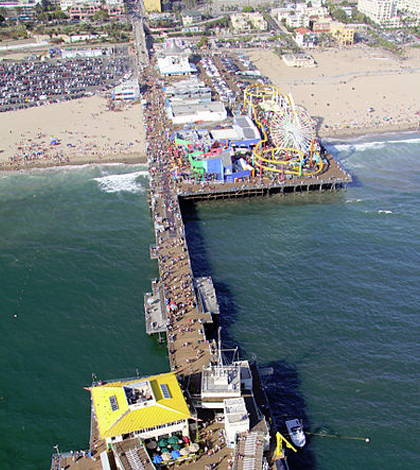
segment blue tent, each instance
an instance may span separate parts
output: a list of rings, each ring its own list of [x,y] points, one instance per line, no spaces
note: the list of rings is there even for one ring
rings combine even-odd
[[[153,458],[153,462],[154,464],[158,464],[162,462],[163,459],[162,458],[160,455],[155,455]]]
[[[177,450],[173,450],[171,453],[172,458],[175,459],[176,459],[180,457],[180,452]]]

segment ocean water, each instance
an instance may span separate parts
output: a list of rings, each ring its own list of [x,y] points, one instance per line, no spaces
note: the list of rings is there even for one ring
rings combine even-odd
[[[240,347],[241,355],[256,361],[267,372],[264,379],[276,425],[281,428],[284,417],[301,417],[309,434],[307,447],[298,455],[289,457],[290,468],[320,470],[368,468],[372,470],[420,468],[420,345],[420,138],[411,134],[333,144],[335,153],[356,179],[346,192],[293,195],[251,200],[203,203],[186,211],[185,219],[195,272],[212,274],[222,309],[220,320],[224,345]],[[55,443],[62,450],[85,448],[89,438],[89,395],[82,387],[91,384],[92,373],[104,379],[167,371],[166,349],[144,333],[143,295],[158,272],[156,262],[149,260],[149,245],[155,241],[147,203],[145,167],[116,165],[64,169],[0,175],[0,287],[1,291],[0,394],[0,469],[47,469]]]

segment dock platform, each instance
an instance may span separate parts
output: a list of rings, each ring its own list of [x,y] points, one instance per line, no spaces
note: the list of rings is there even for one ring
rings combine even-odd
[[[199,307],[203,314],[210,314],[210,321],[212,321],[212,316],[220,313],[219,305],[217,299],[215,290],[212,279],[209,275],[205,277],[198,277],[194,279],[194,285],[196,289],[199,302]]]
[[[161,286],[160,282],[157,280],[152,281],[152,292],[149,292],[144,295],[144,305],[146,329],[146,333],[150,335],[158,333],[165,333],[167,324],[167,314],[165,302],[162,295]]]

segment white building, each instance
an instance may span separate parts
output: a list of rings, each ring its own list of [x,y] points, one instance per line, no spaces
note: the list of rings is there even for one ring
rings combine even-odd
[[[85,48],[81,49],[61,49],[61,57],[65,59],[72,58],[86,58],[101,57],[107,54],[107,50],[98,48]],[[87,37],[84,36],[80,39],[71,39],[75,36],[71,36],[70,42],[76,42],[81,41],[88,40],[92,38],[91,36],[87,35]]]
[[[398,0],[398,9],[399,9],[405,13],[410,16],[411,15],[418,20],[420,20],[420,0]]]
[[[211,102],[207,103],[199,103],[173,104],[168,107],[167,110],[168,119],[174,124],[183,124],[203,122],[220,122],[227,119],[227,112],[223,104],[219,102]]]
[[[305,68],[309,67],[313,67],[317,66],[315,61],[311,56],[302,54],[287,54],[282,56],[282,59],[285,64],[290,67],[295,67],[299,68],[303,67]]]
[[[314,19],[323,19],[330,18],[328,9],[320,4],[309,7],[304,3],[293,5],[287,7],[275,9],[275,13],[279,22],[284,21],[289,28],[296,28],[303,27],[308,28],[310,25],[310,21]]]
[[[60,0],[59,3],[61,10],[64,11],[68,10],[70,7],[77,6],[85,5],[94,6],[101,6],[102,4],[101,0]],[[112,6],[116,6],[121,5],[125,2],[122,0],[105,0],[105,5]]]
[[[398,0],[358,0],[358,11],[366,15],[371,20],[379,25],[386,27],[399,27],[401,22],[397,14]]]
[[[38,2],[33,1],[29,0],[4,0],[0,2],[0,6],[4,9],[6,19],[7,18],[31,19],[34,17],[35,7]]]
[[[245,13],[240,13],[234,14],[230,16],[232,26],[235,30],[240,31],[249,31],[255,29],[261,31],[267,31],[268,25],[262,14],[258,13],[247,12]]]
[[[112,94],[112,99],[122,101],[129,101],[138,99],[140,96],[140,90],[138,80],[132,79],[133,80],[128,80],[120,84],[113,89]]]
[[[225,428],[228,446],[232,448],[235,444],[237,434],[243,433],[249,431],[250,427],[250,423],[246,407],[244,397],[228,399],[223,400]]]
[[[159,71],[161,75],[165,76],[174,75],[189,75],[197,73],[197,69],[195,65],[190,63],[187,57],[166,56],[168,57],[160,57],[157,59]]]
[[[313,48],[315,47],[317,43],[317,39],[316,37],[309,29],[301,27],[302,28],[297,28],[296,31],[295,42],[302,48]]]

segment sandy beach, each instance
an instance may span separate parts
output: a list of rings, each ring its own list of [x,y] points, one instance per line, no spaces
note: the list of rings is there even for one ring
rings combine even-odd
[[[0,145],[0,164],[2,169],[15,169],[23,167],[108,162],[119,162],[134,163],[146,161],[144,128],[141,104],[128,105],[118,112],[107,109],[107,99],[99,96],[85,98],[18,111],[0,113],[0,126],[2,130],[2,141]]]
[[[283,94],[292,93],[295,103],[306,108],[317,123],[318,133],[322,138],[335,137],[404,130],[420,130],[420,49],[407,49],[404,58],[397,58],[384,51],[371,49],[364,46],[355,46],[349,49],[316,51],[310,51],[317,64],[315,68],[299,68],[287,67],[279,57],[270,51],[260,50],[251,52],[250,56],[263,75],[267,75]],[[68,164],[119,162],[134,163],[146,161],[142,106],[138,104],[124,106],[121,111],[112,111],[107,108],[107,99],[98,95],[86,98],[12,112],[0,113],[0,125],[3,132],[0,147],[0,169],[13,169]]]
[[[262,50],[253,52],[249,55],[262,74],[270,78],[283,94],[291,93],[296,104],[304,107],[317,122],[320,137],[343,136],[402,130],[418,130],[420,121],[420,50],[412,48],[407,50],[403,58],[399,59],[386,52],[364,46],[355,46],[351,48],[338,50],[310,51],[317,64],[315,68],[295,68],[286,66],[282,60],[272,52]]]

